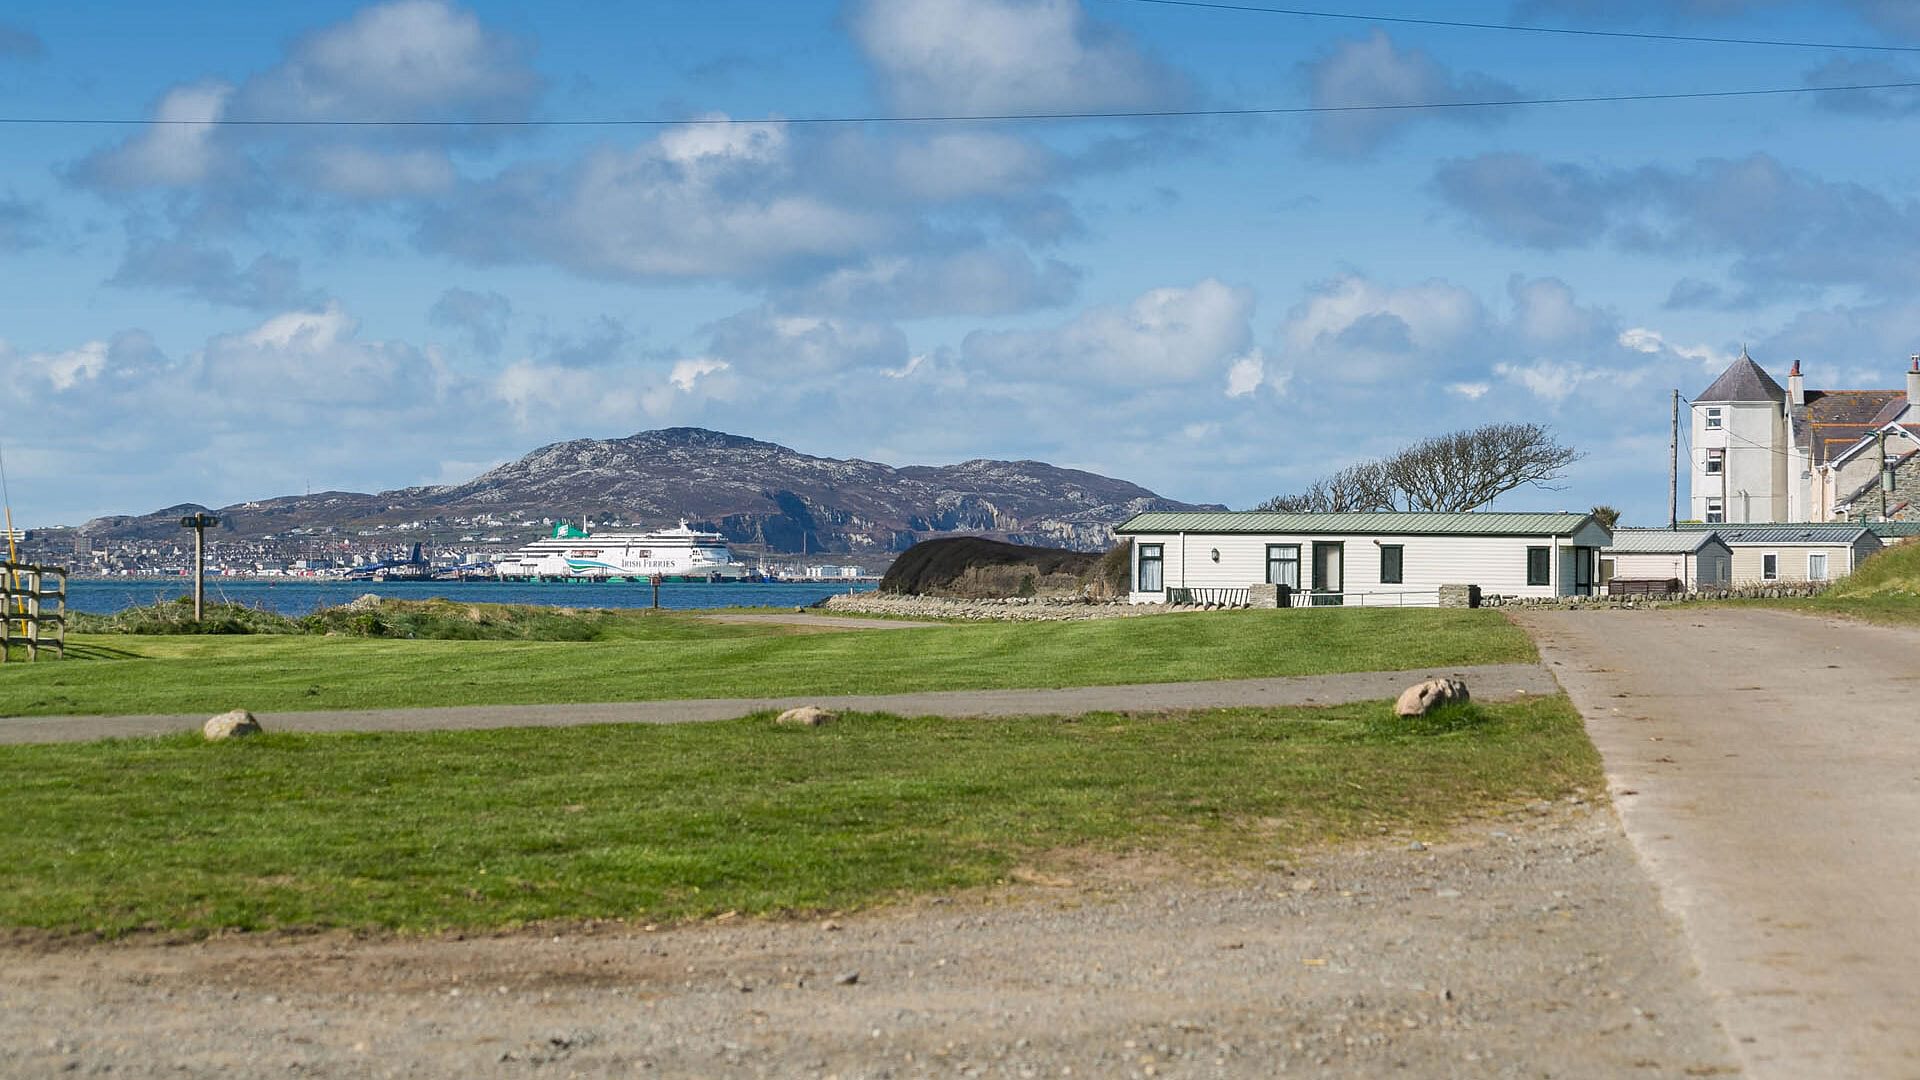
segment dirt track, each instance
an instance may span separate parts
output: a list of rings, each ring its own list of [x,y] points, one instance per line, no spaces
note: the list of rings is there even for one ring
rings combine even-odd
[[[1164,865],[1054,868],[993,892],[838,918],[836,924],[733,921],[649,933],[631,927],[460,940],[229,939],[186,945],[0,946],[0,1076],[253,1076],[999,1076],[1680,1077],[1731,1074],[1733,1058],[1685,961],[1683,946],[1605,807],[1540,804],[1426,851],[1389,837],[1377,847],[1202,882]]]
[[[872,695],[819,695],[785,698],[732,698],[592,704],[511,705],[260,713],[261,722],[270,730],[309,731],[453,730],[602,723],[675,723],[729,719],[755,712],[811,704],[839,710],[958,717],[1032,715],[1074,715],[1095,711],[1161,711],[1174,709],[1332,704],[1395,698],[1407,685],[1433,675],[1456,675],[1469,681],[1475,695],[1483,701],[1511,700],[1519,694],[1558,694],[1558,686],[1544,667],[1536,664],[1506,664],[1386,672],[1031,690],[1026,689],[951,691]],[[0,718],[0,744],[71,741],[160,734],[199,728],[206,714],[141,716]]]
[[[1529,612],[1520,617],[1589,723],[1625,827],[1662,892],[1683,918],[1705,980],[1751,1074],[1760,1077],[1920,1077],[1920,700],[1920,631],[1804,616],[1754,607],[1701,607],[1650,611]]]

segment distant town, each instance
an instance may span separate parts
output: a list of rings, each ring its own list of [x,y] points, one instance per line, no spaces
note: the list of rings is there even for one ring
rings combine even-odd
[[[368,576],[407,564],[417,543],[424,566],[415,576],[451,579],[491,579],[495,561],[550,531],[559,519],[553,517],[505,519],[482,515],[348,528],[312,525],[250,538],[224,538],[220,530],[208,530],[207,575],[240,578],[336,578]],[[12,531],[11,538],[21,561],[68,568],[74,576],[104,578],[189,576],[193,568],[192,532],[184,529],[173,539],[94,536],[82,527],[62,526]],[[828,561],[787,553],[768,554],[735,544],[735,556],[761,579],[795,581],[862,580],[877,577],[885,565]],[[622,527],[621,521],[595,521],[595,528]]]

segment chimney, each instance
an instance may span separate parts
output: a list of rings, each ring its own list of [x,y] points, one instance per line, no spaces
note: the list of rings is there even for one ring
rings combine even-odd
[[[1806,402],[1804,384],[1799,361],[1796,358],[1788,375],[1788,401],[1791,406],[1804,406]]]
[[[1911,359],[1911,365],[1906,377],[1906,398],[1910,407],[1920,407],[1920,354],[1914,354]]]

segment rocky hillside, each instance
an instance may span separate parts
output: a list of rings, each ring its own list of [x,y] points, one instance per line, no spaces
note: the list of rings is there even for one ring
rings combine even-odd
[[[234,537],[254,537],[295,528],[363,528],[380,523],[490,521],[506,524],[549,517],[662,526],[681,520],[717,529],[733,542],[777,552],[862,552],[904,550],[922,538],[959,533],[990,535],[1017,543],[1091,550],[1107,547],[1112,526],[1140,511],[1193,508],[1128,482],[1036,461],[972,460],[955,465],[894,467],[873,462],[814,457],[780,445],[698,428],[672,428],[608,440],[584,439],[552,444],[461,484],[399,489],[375,494],[328,492],[255,501],[217,510]],[[83,527],[93,536],[173,536],[184,507],[173,507],[144,516],[99,518]]]

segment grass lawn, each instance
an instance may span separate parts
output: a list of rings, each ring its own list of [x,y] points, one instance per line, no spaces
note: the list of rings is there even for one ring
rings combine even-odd
[[[273,635],[227,636],[86,635],[73,637],[69,660],[0,666],[0,716],[216,712],[238,707],[261,711],[482,704],[602,702],[660,699],[996,688],[1037,688],[1401,669],[1439,665],[1533,661],[1537,656],[1528,638],[1496,611],[1421,609],[1310,609],[1197,613],[1074,622],[968,624],[919,629],[808,632],[782,626],[722,624],[678,613],[637,613],[609,620],[592,641],[422,640]]]
[[[1385,702],[1333,708],[955,721],[860,715],[820,729],[776,729],[765,716],[715,724],[355,735],[272,734],[220,744],[189,736],[0,749],[0,925],[96,932],[333,927],[415,930],[498,927],[551,918],[677,919],[724,913],[811,912],[879,902],[905,894],[991,884],[1017,866],[1060,867],[1076,857],[1145,850],[1204,861],[1264,858],[1323,842],[1410,831],[1427,836],[1479,810],[1601,784],[1599,762],[1568,702],[1554,699],[1466,708],[1422,721],[1396,721]]]
[[[1805,599],[1770,600],[1764,603],[1814,613],[1846,616],[1879,623],[1901,625],[1920,625],[1920,541],[1909,541],[1891,546],[1871,556],[1853,573],[1819,596]]]

